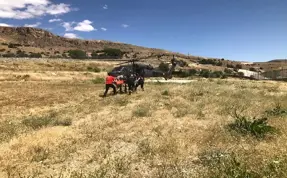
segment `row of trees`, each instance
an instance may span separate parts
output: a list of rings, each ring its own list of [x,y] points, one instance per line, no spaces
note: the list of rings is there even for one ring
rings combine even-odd
[[[91,57],[94,59],[98,59],[111,58],[115,59],[120,58],[122,58],[125,53],[119,49],[107,48],[106,48],[103,50],[94,51],[91,53]],[[84,59],[88,58],[88,57],[85,51],[79,50],[69,50],[68,53],[71,58],[76,59]]]
[[[199,60],[199,63],[202,64],[209,64],[217,66],[221,66],[224,64],[220,61],[211,59],[203,59]]]

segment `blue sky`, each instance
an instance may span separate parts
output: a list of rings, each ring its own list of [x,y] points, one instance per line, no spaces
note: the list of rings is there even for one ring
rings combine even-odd
[[[162,0],[144,0],[140,1],[130,0],[123,0],[119,1],[111,0],[94,0],[90,1],[86,0],[55,0],[51,1],[47,0],[0,0],[0,25],[23,26],[28,26],[44,28],[58,35],[72,38],[79,37],[85,39],[98,39],[116,41],[149,47],[159,48],[187,54],[210,57],[218,57],[232,60],[249,61],[266,61],[279,58],[287,59],[287,0],[180,0],[176,1]]]

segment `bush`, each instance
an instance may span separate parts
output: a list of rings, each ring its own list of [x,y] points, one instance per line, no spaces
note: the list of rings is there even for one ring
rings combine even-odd
[[[242,65],[238,64],[234,67],[237,69],[242,69]]]
[[[165,96],[168,96],[169,94],[168,90],[164,90],[161,94]]]
[[[251,71],[257,72],[256,71],[256,69],[252,67],[253,68],[248,69]]]
[[[67,58],[68,57],[64,52],[62,55],[63,58]]]
[[[71,119],[66,119],[60,120],[55,117],[56,115],[53,113],[50,114],[38,117],[32,116],[27,118],[22,121],[22,124],[35,130],[45,127],[52,126],[68,126],[72,124],[72,123]]]
[[[94,59],[107,57],[110,58],[108,57],[117,58],[121,58],[125,53],[123,52],[119,49],[110,48],[106,48],[103,50],[93,51],[91,55]],[[98,54],[99,53],[101,54]]]
[[[0,52],[2,52],[6,51],[6,49],[0,49]]]
[[[159,65],[158,69],[164,72],[167,72],[169,69],[169,64],[161,62]]]
[[[144,105],[142,105],[138,106],[134,111],[133,109],[132,115],[138,117],[146,117],[151,116],[150,109],[149,107]]]
[[[71,51],[67,51],[69,52],[69,56],[73,59],[83,59],[87,58],[86,54],[87,53],[81,50],[69,50]]]
[[[225,68],[224,71],[227,75],[228,73],[228,75],[233,73],[233,71],[227,68]]]
[[[206,175],[206,177],[210,177],[235,178],[257,178],[261,177],[256,172],[251,170],[243,161],[245,160],[241,160],[234,154],[236,153],[230,153],[230,154],[222,152],[205,152],[207,153],[203,153],[199,156],[201,164],[202,164],[207,167],[208,167],[208,175]]]
[[[236,68],[231,64],[227,64],[227,68]]]
[[[244,77],[244,73],[243,72],[239,72],[236,74],[240,77]]]
[[[17,57],[28,57],[30,56],[23,51],[19,51],[21,52],[17,52]]]
[[[252,119],[250,119],[244,116],[240,116],[236,114],[235,113],[236,120],[235,118],[235,122],[228,125],[230,130],[231,131],[235,131],[238,133],[245,135],[249,134],[256,137],[257,138],[263,138],[269,133],[273,133],[275,132],[275,128],[271,126],[268,125],[267,120],[269,119],[265,118],[261,118],[257,119],[255,117]]]
[[[101,72],[101,69],[97,67],[93,67],[95,68],[89,66],[88,68],[87,66],[87,70],[91,72],[97,72],[95,73]]]
[[[199,74],[199,76],[201,76],[205,78],[209,78],[210,76],[210,71],[206,69],[202,69]]]
[[[22,46],[21,44],[16,44],[10,43],[8,46],[8,48],[16,48]]]
[[[39,53],[31,53],[29,57],[32,58],[42,58],[42,55]]]
[[[9,58],[11,57],[15,57],[17,56],[13,53],[9,53],[11,52],[4,54],[1,56]]]
[[[220,61],[215,60],[211,59],[202,59],[198,61],[200,62],[198,63],[203,64],[209,64],[218,66],[222,66],[222,62]]]
[[[215,71],[211,73],[210,72],[210,77],[217,78],[221,78],[223,76],[223,72],[221,71]]]
[[[11,122],[5,121],[0,123],[0,143],[4,141],[10,140],[10,139],[18,134],[19,128],[16,124],[15,124]]]
[[[287,109],[282,109],[281,105],[280,104],[276,104],[275,108],[274,108],[270,110],[265,111],[268,116],[278,116],[287,115]]]

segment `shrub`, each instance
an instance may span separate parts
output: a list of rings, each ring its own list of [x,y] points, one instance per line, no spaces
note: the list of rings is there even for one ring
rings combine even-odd
[[[26,126],[31,128],[35,130],[38,129],[42,128],[43,127],[47,127],[47,126],[52,124],[55,120],[55,118],[53,116],[49,115],[48,116],[36,117],[30,117],[23,120],[22,123],[23,124]]]
[[[18,53],[17,56],[18,57],[28,57],[30,56],[23,51],[22,51]]]
[[[238,64],[234,67],[237,69],[242,69],[242,65]]]
[[[275,128],[269,125],[268,126],[267,120],[269,119],[265,118],[261,118],[257,119],[255,117],[252,119],[250,119],[244,116],[240,116],[235,113],[235,118],[236,116],[235,122],[228,125],[230,130],[232,131],[236,131],[238,133],[245,135],[249,134],[256,137],[257,138],[263,138],[269,133],[273,133],[275,132]]]
[[[8,46],[8,48],[16,48],[23,45],[19,44],[16,44],[10,43]]]
[[[206,77],[204,78],[209,78],[210,76],[210,71],[206,69],[202,69],[199,74],[199,76]]]
[[[69,56],[73,59],[83,59],[87,58],[86,54],[87,53],[81,50],[69,50]]]
[[[281,105],[280,104],[276,104],[275,108],[274,108],[270,110],[265,111],[268,116],[278,116],[287,115],[287,109],[282,109]]]
[[[239,72],[236,74],[240,77],[244,77],[244,73],[243,72]]]
[[[125,53],[123,52],[119,49],[110,48],[106,48],[103,50],[93,51],[91,55],[94,59],[106,57],[119,58],[121,58]],[[99,53],[101,54],[98,54]]]
[[[227,68],[225,68],[224,71],[226,74],[232,74],[232,70],[231,70]]]
[[[101,72],[101,69],[97,67],[93,67],[95,68],[89,66],[88,68],[87,66],[87,70],[91,72],[97,72],[95,73]]]
[[[252,67],[253,68],[248,69],[251,71],[257,72],[256,71],[256,69]]]
[[[0,123],[0,143],[4,141],[10,140],[10,139],[16,135],[17,135],[19,129],[16,124],[15,124],[11,122],[5,121]]]
[[[200,155],[200,160],[203,165],[208,167],[208,172],[206,177],[213,177],[234,178],[254,178],[261,177],[256,172],[251,169],[241,160],[234,153],[226,154],[228,153],[214,152],[216,153],[211,152],[211,153],[207,152]]]
[[[3,52],[7,49],[0,49],[0,52]]]
[[[165,96],[168,96],[169,94],[168,90],[166,90],[168,89],[164,90],[161,94]]]
[[[42,58],[42,55],[39,53],[31,53],[29,57],[32,58]]]
[[[151,115],[150,110],[148,106],[141,105],[137,107],[135,108],[137,109],[133,110],[132,115],[138,117],[147,117]]]
[[[72,124],[72,123],[71,119],[65,119],[61,120],[56,118],[54,113],[52,113],[50,114],[38,117],[33,116],[31,117],[25,118],[22,122],[22,124],[35,130],[40,129],[44,127],[53,126],[68,126]]]
[[[101,84],[105,83],[105,79],[103,78],[98,77],[94,79],[91,81],[95,84]]]
[[[17,56],[13,53],[8,52],[8,53],[1,55],[4,57],[10,58],[11,57],[15,57]]]
[[[221,71],[215,71],[211,73],[210,72],[210,77],[217,78],[219,78],[223,76],[223,72]]]
[[[64,52],[62,55],[63,58],[67,58],[68,57]]]
[[[231,64],[227,64],[227,68],[236,68]]]

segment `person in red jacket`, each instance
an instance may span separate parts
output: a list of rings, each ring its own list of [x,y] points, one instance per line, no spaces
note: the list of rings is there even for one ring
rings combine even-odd
[[[113,92],[115,96],[116,92],[116,88],[114,84],[115,80],[115,76],[114,78],[109,72],[108,75],[106,78],[106,89],[104,95],[105,98],[107,94],[110,87],[113,88]]]

